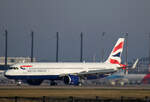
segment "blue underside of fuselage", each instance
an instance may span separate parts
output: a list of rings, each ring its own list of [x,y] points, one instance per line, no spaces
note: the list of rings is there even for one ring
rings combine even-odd
[[[22,75],[14,76],[9,76],[5,75],[5,77],[7,77],[9,79],[24,80],[22,79],[37,79],[50,80],[60,80],[62,78],[60,77],[58,76],[60,75],[45,75],[39,76],[41,75],[36,75],[32,76],[34,75],[30,76],[20,76]]]
[[[31,75],[25,76],[21,75],[13,76],[8,75],[10,76],[6,75],[4,76],[7,77],[9,79],[21,80],[28,79],[26,80],[31,79],[36,79],[49,80],[60,80],[63,78],[58,75]],[[91,76],[87,76],[88,81],[89,80],[103,78],[108,76],[105,75],[101,75],[97,76],[93,75]]]

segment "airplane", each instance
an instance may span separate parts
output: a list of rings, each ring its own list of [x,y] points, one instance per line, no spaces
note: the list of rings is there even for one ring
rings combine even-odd
[[[114,73],[111,75],[104,78],[105,79],[107,80],[105,81],[110,83],[108,84],[115,85],[119,85],[124,86],[122,85],[137,84],[149,84],[150,82],[150,73],[141,73],[143,74],[135,73],[127,73],[129,72],[125,70],[133,70],[135,69],[137,64],[139,60],[140,59],[137,59],[134,64],[133,64],[131,68],[129,66],[127,67],[131,69],[127,69],[123,70],[121,68],[118,72]]]
[[[144,74],[124,74],[124,72],[120,71],[122,72],[117,73],[107,77],[106,78],[107,81],[105,82],[107,82],[111,85],[115,85],[113,86],[117,85],[121,85],[121,86],[133,84],[135,85],[138,84],[138,85],[143,84],[149,84],[150,82],[150,73],[146,74],[142,73]]]
[[[110,75],[115,72],[119,69],[124,67],[123,63],[122,65],[121,62],[121,57],[123,49],[124,43],[125,38],[119,38],[112,51],[108,58],[105,62],[96,62],[92,63],[82,62],[63,62],[51,63],[49,62],[45,63],[41,62],[23,63],[18,63],[13,65],[7,70],[6,71],[4,75],[9,79],[13,79],[17,81],[22,80],[26,80],[26,82],[30,85],[40,85],[43,81],[44,80],[49,80],[51,81],[51,85],[56,85],[55,80],[63,80],[63,82],[67,85],[80,85],[82,84],[81,80],[85,80],[89,75],[102,75],[102,77],[104,77]]]

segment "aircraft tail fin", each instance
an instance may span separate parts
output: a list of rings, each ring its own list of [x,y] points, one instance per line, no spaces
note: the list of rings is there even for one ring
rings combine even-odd
[[[120,64],[121,62],[121,57],[123,49],[124,43],[125,38],[119,38],[111,53],[107,60],[106,61],[107,63],[116,64]]]

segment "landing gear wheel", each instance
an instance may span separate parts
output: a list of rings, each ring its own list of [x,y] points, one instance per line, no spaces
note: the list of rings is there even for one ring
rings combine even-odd
[[[78,85],[78,86],[82,86],[82,85],[81,81]]]
[[[86,79],[80,79],[80,82],[79,80],[78,86],[83,86],[84,84]]]
[[[22,82],[18,80],[17,79],[16,84],[17,86],[21,86]]]

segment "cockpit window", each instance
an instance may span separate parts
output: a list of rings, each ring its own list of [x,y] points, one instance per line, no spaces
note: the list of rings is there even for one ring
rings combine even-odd
[[[11,67],[8,69],[12,69],[17,70],[20,68],[16,67]]]

